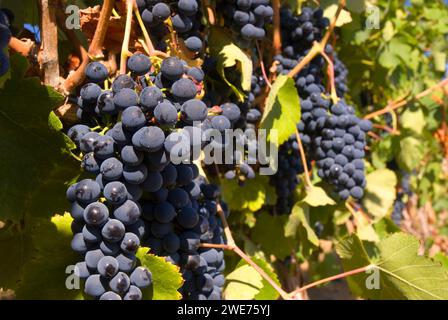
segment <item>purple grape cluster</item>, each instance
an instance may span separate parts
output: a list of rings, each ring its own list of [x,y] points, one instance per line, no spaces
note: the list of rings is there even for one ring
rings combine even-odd
[[[223,13],[226,23],[230,28],[239,34],[244,41],[263,40],[266,35],[266,26],[272,22],[273,13],[273,9],[270,3],[270,0],[220,0],[217,5],[217,11]]]
[[[167,1],[153,0],[138,0],[137,3],[142,19],[150,34],[158,40],[156,44],[157,49],[164,51],[166,50],[166,45],[164,38],[169,35],[169,29],[165,22],[167,19],[171,19],[171,24],[176,33],[180,35],[184,41],[185,47],[190,51],[194,53],[202,52],[203,48],[203,41],[200,33],[201,21],[200,23],[201,16],[200,3],[196,0],[180,0],[171,2]]]

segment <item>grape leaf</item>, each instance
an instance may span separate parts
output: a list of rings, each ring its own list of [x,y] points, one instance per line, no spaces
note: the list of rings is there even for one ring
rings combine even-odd
[[[273,216],[266,212],[262,212],[257,218],[256,224],[252,230],[252,240],[261,246],[262,251],[269,255],[271,254],[279,258],[283,258],[291,254],[294,249],[296,244],[296,240],[290,237],[285,237],[285,226],[288,220],[288,216],[284,215],[277,216]]]
[[[273,142],[278,147],[290,137],[295,132],[297,124],[300,120],[301,115],[300,102],[295,85],[293,80],[285,75],[280,75],[273,84],[270,90],[263,116],[259,128],[267,130],[268,141]],[[273,132],[270,130],[275,130],[277,140],[273,138]]]
[[[162,257],[159,257],[148,253],[150,248],[140,247],[136,255],[140,261],[142,266],[146,267],[152,274],[153,282],[149,288],[143,290],[144,298],[152,300],[178,300],[182,297],[178,290],[183,285],[183,280],[178,267],[167,261]]]
[[[351,22],[352,22],[352,18],[350,12],[344,9],[343,8],[337,20],[336,25],[338,27],[340,27]],[[335,17],[338,6],[337,4],[333,4],[324,9],[324,16],[331,20]]]
[[[414,110],[407,108],[402,114],[400,118],[400,122],[403,128],[407,129],[414,132],[418,135],[422,134],[426,124],[425,116],[421,108],[418,108]]]
[[[411,171],[416,168],[424,156],[424,146],[422,143],[421,139],[412,136],[408,136],[400,139],[400,148],[397,160],[400,166],[404,169],[410,172]]]
[[[16,221],[24,219],[27,214],[45,216],[58,211],[51,210],[53,199],[63,194],[61,187],[65,181],[65,177],[56,177],[55,172],[59,172],[58,168],[68,166],[74,168],[75,163],[65,154],[68,149],[64,134],[49,127],[49,122],[54,125],[56,121],[49,113],[63,101],[63,96],[50,87],[41,85],[38,78],[22,78],[26,69],[26,63],[23,58],[15,57],[11,61],[12,78],[5,83],[4,88],[0,90],[0,131],[2,138],[0,144],[0,148],[5,151],[0,156],[0,166],[4,168],[0,193],[0,220],[11,220]],[[44,198],[36,199],[37,194],[41,195],[41,186],[55,183],[54,179],[58,179],[58,184],[57,194],[44,194]],[[35,203],[44,205],[40,207]]]
[[[67,212],[62,216],[56,215],[49,221],[43,219],[39,219],[34,226],[32,232],[33,246],[34,246],[32,258],[27,261],[23,269],[23,278],[20,282],[16,293],[18,299],[36,299],[40,300],[53,299],[82,299],[81,285],[76,289],[67,289],[66,282],[74,284],[76,282],[70,282],[68,277],[74,273],[65,273],[68,266],[73,265],[82,260],[81,256],[71,250],[70,243],[72,238],[71,223],[73,219]]]
[[[246,261],[241,260],[232,272],[226,276],[226,285],[224,291],[224,297],[229,300],[276,300],[279,296],[278,292],[264,279],[260,275],[255,269],[248,265]],[[252,257],[251,259],[279,285],[280,283],[271,266],[263,259]]]
[[[304,238],[315,246],[319,246],[319,240],[313,229],[310,225],[309,213],[306,209],[302,203],[296,203],[293,208],[291,213],[285,226],[285,237],[296,237],[297,234],[301,239]]]
[[[243,186],[240,186],[237,181],[224,179],[221,181],[221,185],[223,198],[232,210],[243,211],[241,210],[247,209],[254,212],[260,209],[265,204],[276,204],[276,194],[274,188],[269,183],[269,177],[257,175],[254,179],[250,179],[246,180]]]
[[[363,199],[363,204],[367,209],[369,213],[380,219],[386,216],[390,211],[393,205],[395,198],[395,188],[397,183],[397,179],[395,173],[388,169],[380,169],[371,173],[366,176],[367,185],[365,191],[365,195]]]
[[[334,200],[328,196],[324,189],[320,187],[312,186],[307,192],[305,197],[302,201],[313,207],[330,205],[334,205],[336,204]]]
[[[252,71],[253,70],[252,61],[249,56],[233,43],[230,35],[221,29],[215,28],[211,28],[209,40],[209,45],[210,51],[214,57],[217,57],[218,61],[217,63],[218,67],[218,71],[223,79],[232,89],[238,98],[243,101],[245,97],[244,93],[232,83],[228,80],[225,74],[225,68],[236,67],[241,74],[241,81],[240,85],[242,90],[250,92]]]
[[[370,265],[374,273],[361,273],[348,278],[349,286],[355,294],[367,299],[407,299],[411,300],[436,299],[448,299],[448,272],[440,264],[426,257],[417,255],[420,244],[417,239],[404,233],[396,233],[381,241],[375,248],[378,253],[377,257],[369,257],[362,242],[354,234],[336,245],[337,254],[341,257],[343,266],[346,271]],[[375,275],[379,285],[378,289],[372,288],[368,289],[367,284],[371,283]]]

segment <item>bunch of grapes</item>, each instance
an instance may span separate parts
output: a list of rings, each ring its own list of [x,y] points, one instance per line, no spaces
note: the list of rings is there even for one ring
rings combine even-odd
[[[223,13],[226,23],[229,27],[240,35],[242,39],[246,41],[259,40],[263,40],[266,35],[266,25],[271,23],[273,15],[273,10],[269,0],[223,0],[217,3],[217,11]]]
[[[163,38],[169,34],[170,30],[164,22],[169,18],[172,26],[176,33],[180,35],[184,41],[185,47],[194,54],[203,51],[203,41],[199,31],[201,26],[200,20],[201,18],[200,5],[197,0],[180,0],[173,2],[154,0],[138,0],[137,5],[141,14],[142,19],[146,27],[148,28],[151,35],[158,39],[156,46],[158,50],[166,50],[166,45]]]
[[[313,138],[314,150],[314,159],[317,160],[318,175],[333,186],[341,199],[345,200],[351,197],[359,201],[363,196],[363,190],[366,185],[364,169],[364,163],[366,140],[366,133],[372,129],[371,121],[365,120],[360,120],[355,114],[354,108],[346,104],[344,100],[341,100],[337,103],[332,105],[329,110],[323,109],[313,109],[320,115],[316,122],[316,127],[319,133]]]
[[[135,269],[135,252],[141,244],[148,245],[154,253],[163,256],[186,272],[193,272],[195,276],[195,290],[185,289],[184,294],[189,297],[217,299],[221,296],[223,261],[221,252],[217,260],[206,259],[207,254],[201,259],[201,253],[209,250],[199,249],[199,242],[223,243],[221,225],[216,217],[219,189],[206,183],[195,165],[190,163],[197,156],[191,152],[193,147],[201,147],[203,133],[206,127],[211,130],[224,130],[219,116],[208,117],[209,109],[198,97],[201,93],[204,74],[201,69],[187,66],[185,62],[175,56],[164,59],[159,66],[153,66],[150,59],[145,55],[138,53],[129,58],[127,65],[131,75],[118,75],[112,83],[111,90],[106,90],[108,73],[104,65],[98,62],[91,62],[86,69],[86,76],[89,82],[82,87],[77,101],[79,106],[79,118],[85,124],[78,124],[69,129],[67,134],[75,143],[82,156],[82,168],[88,173],[96,175],[95,180],[83,180],[69,188],[68,196],[72,204],[71,213],[76,222],[74,250],[86,255],[91,251],[88,265],[79,265],[80,270],[86,270],[101,281],[104,276],[94,273],[99,267],[99,256],[108,255],[126,268],[118,271],[130,274],[130,283],[137,287],[141,284],[135,283],[130,272],[143,272],[141,268]],[[91,206],[106,218],[84,233],[89,223],[85,218]],[[92,289],[87,277],[85,292],[98,298],[100,281]],[[80,201],[77,197],[79,187],[90,195],[88,201]],[[210,277],[217,278],[209,291]],[[126,298],[126,294],[111,289],[121,297]],[[116,239],[110,240],[109,233],[116,233]],[[103,126],[107,127],[99,133],[94,130]],[[115,242],[122,243],[116,251]],[[105,298],[118,297],[109,293]],[[127,249],[126,244],[132,245],[132,251]],[[90,246],[83,252],[84,244]],[[98,237],[90,239],[91,233]],[[146,272],[148,277],[150,285],[150,273]]]
[[[75,274],[82,279],[86,279],[84,289],[85,293],[101,300],[140,300],[142,296],[141,289],[149,286],[152,282],[152,273],[144,267],[137,267],[136,254],[145,233],[145,225],[140,218],[141,212],[140,206],[133,200],[124,184],[118,181],[110,181],[102,188],[96,181],[89,179],[84,179],[75,184],[71,185],[67,191],[67,198],[72,203],[71,214],[73,218],[72,229],[74,235],[71,245],[72,249],[83,256],[84,260],[75,265]]]
[[[410,197],[413,193],[410,186],[410,180],[411,174],[404,172],[400,181],[400,186],[398,189],[397,196],[394,203],[392,212],[391,217],[395,224],[398,226],[400,225],[403,218],[403,211],[406,207],[405,201],[406,197]]]
[[[7,50],[9,43],[11,39],[11,30],[10,30],[14,17],[11,11],[4,9],[0,9],[0,76],[6,74],[9,68],[9,59],[5,51]]]
[[[338,97],[342,97],[346,94],[348,90],[347,83],[348,70],[344,63],[340,60],[336,53],[334,53],[333,56],[334,71],[335,81],[336,90]]]

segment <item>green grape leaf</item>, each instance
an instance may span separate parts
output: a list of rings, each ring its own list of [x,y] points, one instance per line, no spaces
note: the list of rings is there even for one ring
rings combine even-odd
[[[442,266],[447,270],[448,270],[448,256],[440,252],[436,254],[435,254],[433,258],[433,260],[434,260],[441,263]]]
[[[403,128],[407,129],[411,131],[412,131],[418,135],[422,134],[426,124],[425,116],[421,108],[417,108],[413,110],[409,108],[407,108],[402,114],[400,118],[400,122]]]
[[[399,165],[404,169],[409,172],[416,168],[423,159],[425,149],[422,143],[421,139],[412,136],[408,136],[400,139],[400,149],[397,158]]]
[[[225,68],[236,67],[241,74],[241,83],[238,83],[243,91],[250,91],[252,71],[253,70],[252,61],[248,55],[232,42],[232,38],[230,34],[223,31],[223,29],[212,27],[209,40],[209,47],[212,55],[218,59],[218,71],[223,79],[231,88],[239,99],[243,102],[245,95],[236,85],[230,82],[225,75]]]
[[[223,295],[228,300],[276,300],[279,296],[278,292],[264,279],[260,275],[255,269],[248,265],[246,261],[241,260],[233,271],[226,276],[226,283]],[[260,268],[268,274],[270,278],[274,280],[279,286],[280,283],[271,266],[263,259],[252,257],[252,261],[257,264]]]
[[[275,189],[270,185],[268,176],[262,176],[258,175],[253,179],[247,179],[244,184],[245,185],[239,186],[238,181],[223,179],[221,182],[221,186],[223,198],[232,210],[242,211],[245,209],[255,212],[262,208],[263,204],[272,205],[276,203],[276,196]]]
[[[394,172],[388,169],[379,169],[367,175],[366,178],[367,183],[364,197],[362,201],[368,212],[377,218],[380,219],[386,216],[390,211],[393,205],[395,198],[395,189],[397,182],[397,178]]]
[[[328,196],[324,189],[320,187],[312,186],[307,192],[305,197],[302,201],[313,207],[321,206],[334,205],[336,204],[334,200]]]
[[[69,166],[73,169],[75,163],[66,155],[67,149],[67,142],[64,135],[54,129],[60,130],[61,126],[51,113],[53,109],[63,102],[63,96],[50,87],[41,85],[38,78],[22,78],[26,65],[26,58],[15,57],[11,61],[12,78],[5,83],[4,88],[0,90],[0,132],[2,136],[0,148],[7,150],[0,155],[0,166],[5,168],[0,189],[0,220],[10,220],[17,221],[25,218],[27,214],[47,217],[55,211],[48,208],[55,208],[51,202],[56,198],[56,194],[45,194],[44,198],[36,199],[37,193],[41,196],[40,191],[42,186],[55,183],[56,175],[60,172],[58,168]],[[61,186],[66,180],[58,181],[58,196],[62,194]],[[38,201],[43,207],[35,206]]]
[[[301,239],[303,238],[310,242],[315,246],[319,246],[319,240],[313,229],[310,225],[309,211],[306,206],[299,202],[295,204],[285,226],[285,237],[294,237],[298,234]]]
[[[27,261],[23,269],[23,277],[16,292],[18,299],[36,299],[40,300],[63,299],[82,299],[82,295],[80,281],[74,279],[73,270],[73,266],[78,262],[82,260],[81,256],[71,250],[70,243],[72,238],[71,223],[73,219],[67,212],[64,216],[56,215],[49,221],[42,219],[36,222],[35,226],[32,231],[32,236],[34,248],[32,258]]]
[[[157,300],[180,300],[182,297],[178,290],[182,286],[183,282],[182,276],[179,268],[171,263],[166,261],[163,257],[159,257],[148,253],[150,248],[142,247],[137,252],[136,256],[140,261],[142,266],[146,267],[152,274],[153,283],[150,287],[143,290],[144,299]]]
[[[278,147],[286,141],[291,135],[295,133],[297,123],[300,121],[301,113],[300,102],[295,85],[293,80],[285,75],[280,75],[273,84],[270,90],[263,116],[259,128],[267,130],[268,141],[272,142]]]
[[[431,299],[444,300],[448,299],[448,272],[440,264],[426,257],[418,255],[419,241],[412,236],[402,233],[396,233],[380,241],[374,248],[377,253],[376,257],[369,257],[363,244],[357,236],[353,235],[337,244],[336,250],[341,259],[345,272],[370,265],[368,273],[360,273],[348,278],[349,286],[355,294],[367,299],[422,300]]]
[[[285,226],[288,220],[288,216],[284,215],[277,216],[273,216],[266,212],[263,212],[257,216],[257,220],[255,225],[252,229],[252,240],[261,246],[262,251],[269,255],[271,254],[281,259],[289,255],[295,248],[296,242],[293,238],[284,236],[285,232]]]
[[[373,226],[377,234],[380,239],[383,239],[394,233],[400,232],[402,230],[389,218],[385,217],[380,220],[376,222]]]

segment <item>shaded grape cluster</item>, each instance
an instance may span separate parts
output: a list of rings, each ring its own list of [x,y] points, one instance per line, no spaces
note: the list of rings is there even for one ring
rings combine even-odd
[[[410,184],[410,180],[411,174],[404,172],[400,181],[400,185],[398,189],[396,198],[393,205],[393,210],[391,214],[391,218],[397,226],[400,226],[401,222],[403,218],[403,212],[406,207],[406,199],[413,195]]]
[[[266,36],[266,26],[272,22],[273,13],[273,9],[269,0],[223,0],[218,2],[217,7],[217,11],[223,13],[226,23],[230,28],[239,34],[242,39],[246,41],[259,40],[263,40]]]
[[[166,51],[166,45],[164,38],[170,34],[170,30],[165,23],[169,18],[173,29],[180,35],[184,42],[186,48],[193,53],[197,53],[203,51],[203,40],[200,33],[201,21],[200,23],[201,16],[200,3],[196,0],[180,0],[171,2],[167,1],[153,0],[138,0],[137,4],[143,21],[152,36],[158,39],[156,46],[158,50]]]
[[[12,27],[12,23],[14,19],[14,16],[10,10],[4,9],[0,9],[0,77],[8,72],[10,64],[8,56],[6,52],[9,43],[11,39],[11,32],[10,28]]]

